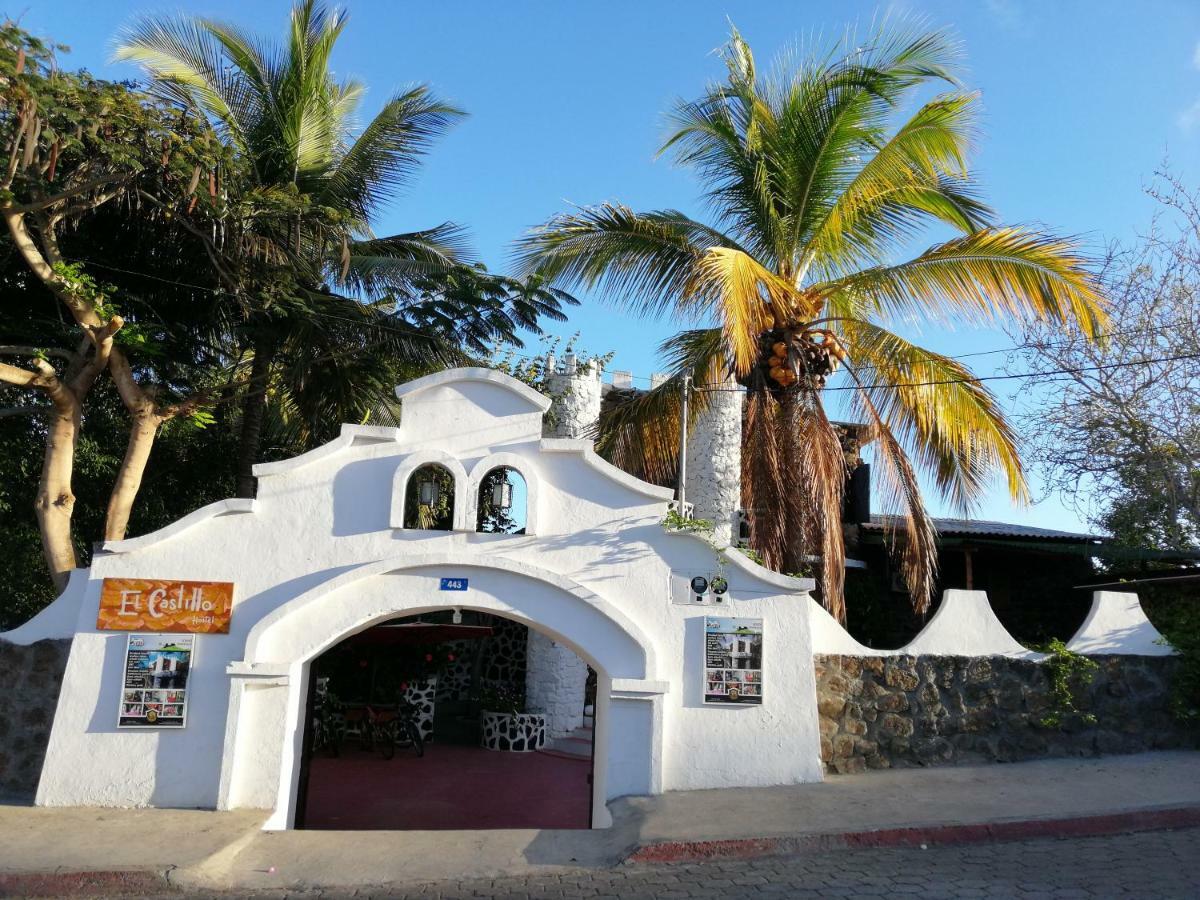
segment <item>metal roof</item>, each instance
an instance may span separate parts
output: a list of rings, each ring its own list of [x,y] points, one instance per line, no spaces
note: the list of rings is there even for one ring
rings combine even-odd
[[[934,518],[933,523],[940,537],[966,536],[989,537],[1029,540],[1044,540],[1081,543],[1100,543],[1106,539],[1097,536],[1015,524],[972,519]],[[872,532],[884,532],[890,527],[895,528],[901,525],[901,518],[894,516],[872,515],[871,521],[860,524],[863,529]]]

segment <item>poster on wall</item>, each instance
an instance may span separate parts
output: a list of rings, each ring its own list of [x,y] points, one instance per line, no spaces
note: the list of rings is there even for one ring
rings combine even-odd
[[[705,616],[705,679],[704,702],[711,704],[729,704],[752,705],[761,704],[763,695],[762,662],[762,619]]]
[[[128,635],[118,726],[124,728],[183,728],[186,723],[188,684],[196,640],[194,635],[138,633]]]
[[[171,632],[186,633],[229,633],[234,583],[151,579],[105,578],[103,581],[96,628],[102,630]]]

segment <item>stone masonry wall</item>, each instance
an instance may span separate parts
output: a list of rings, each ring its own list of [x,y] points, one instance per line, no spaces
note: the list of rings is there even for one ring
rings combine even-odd
[[[588,669],[586,663],[566,646],[555,642],[545,635],[529,628],[526,679],[526,712],[545,714],[548,732],[551,738],[565,737],[583,724],[583,717]]]
[[[1042,663],[998,657],[905,656],[887,657],[819,656],[815,658],[822,758],[828,771],[849,774],[866,769],[965,762],[1010,761],[1041,757],[1127,753],[1195,744],[1175,723],[1167,709],[1171,675],[1178,662],[1170,657],[1116,656],[1091,657],[1100,665],[1090,686],[1078,692],[1077,707],[1097,717],[1094,725],[1068,719],[1062,727],[1044,727],[1040,722],[1051,709],[1049,674]]]
[[[742,396],[733,380],[728,380],[725,390],[712,390],[705,395],[708,406],[698,417],[689,432],[687,448],[687,474],[686,499],[693,504],[695,518],[712,520],[715,526],[713,538],[718,547],[731,544],[734,536],[734,520],[741,503]]]
[[[0,769],[0,794],[25,798],[33,795],[36,790],[72,640],[42,640],[27,646],[12,644],[0,638]],[[112,711],[114,724],[117,711],[115,704]]]

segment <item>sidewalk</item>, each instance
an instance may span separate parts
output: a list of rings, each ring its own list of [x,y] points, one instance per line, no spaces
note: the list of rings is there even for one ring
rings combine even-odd
[[[0,805],[0,893],[31,892],[32,874],[50,874],[59,879],[44,891],[66,893],[75,882],[64,873],[91,873],[93,887],[125,879],[131,886],[156,877],[185,888],[238,890],[368,886],[540,873],[614,865],[624,860],[651,861],[741,856],[844,847],[1014,839],[1040,836],[1093,834],[1200,825],[1200,752],[1166,752],[1096,759],[1052,760],[1003,765],[893,770],[831,779],[819,785],[670,793],[659,797],[622,799],[613,804],[614,828],[594,831],[465,831],[353,832],[319,831],[260,832],[263,814],[165,810],[40,809]]]

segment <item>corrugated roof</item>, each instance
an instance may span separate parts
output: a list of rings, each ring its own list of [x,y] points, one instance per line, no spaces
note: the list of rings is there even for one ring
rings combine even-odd
[[[934,518],[933,522],[940,536],[948,537],[961,536],[999,537],[1017,539],[1048,540],[1083,543],[1102,542],[1103,538],[1097,536],[1009,523],[970,519]],[[885,531],[889,525],[896,528],[901,523],[897,516],[872,515],[870,522],[860,525],[865,530],[875,532]]]

